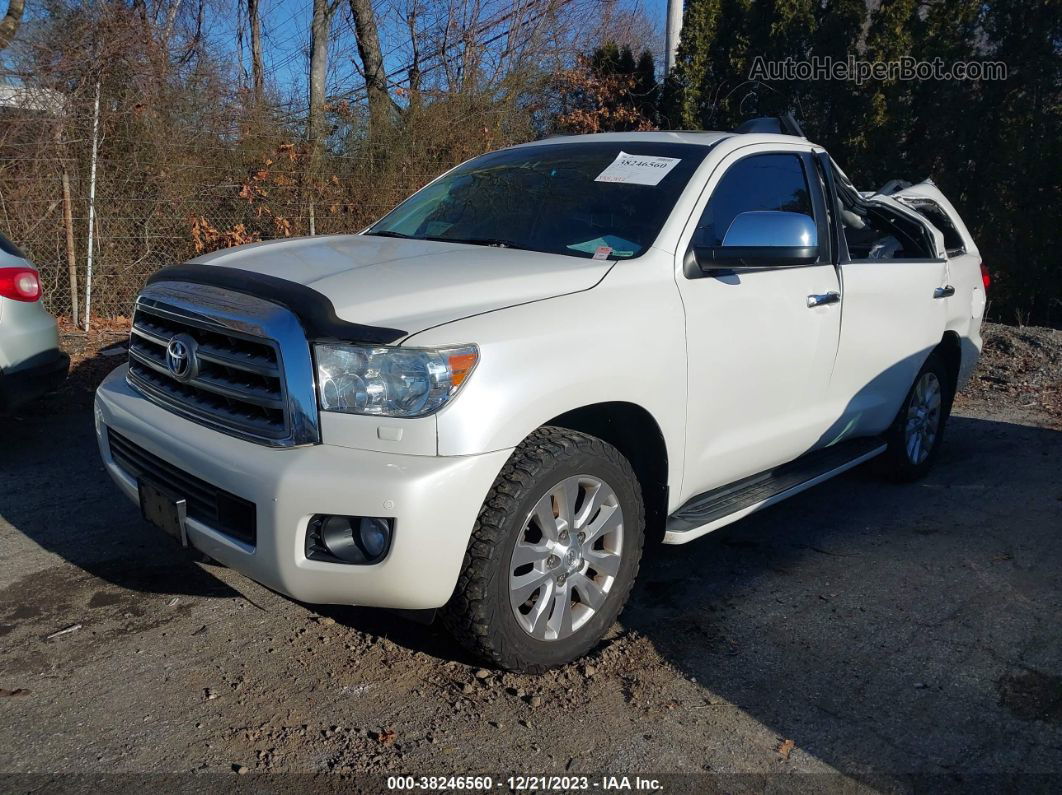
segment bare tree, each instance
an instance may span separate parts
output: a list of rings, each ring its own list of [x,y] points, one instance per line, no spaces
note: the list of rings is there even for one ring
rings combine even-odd
[[[162,34],[164,46],[168,46],[176,21],[181,6],[182,0],[172,0],[167,9]]]
[[[375,13],[370,0],[348,0],[354,24],[359,54],[363,65],[365,85],[370,113],[370,125],[376,127],[386,123],[390,110],[391,103],[375,17]]]
[[[247,10],[251,41],[252,75],[253,94],[255,103],[259,104],[263,101],[264,83],[264,70],[262,56],[261,33],[261,26],[259,8],[260,0],[247,0]]]
[[[411,51],[411,60],[408,68],[409,108],[414,109],[420,107],[421,59],[421,53],[419,36],[417,27],[419,16],[419,5],[418,0],[412,0],[406,16],[406,23],[410,41]]]
[[[6,14],[0,21],[0,49],[6,48],[14,38],[20,26],[24,10],[24,0],[9,0]]]
[[[328,50],[332,19],[340,0],[313,0],[313,12],[311,24],[311,40],[309,94],[309,108],[307,130],[307,137],[315,149],[320,136],[324,112],[328,58]]]
[[[316,177],[321,157],[320,146],[326,97],[326,87],[329,43],[332,19],[341,0],[314,0],[311,30],[309,97],[309,106],[307,124],[307,136],[310,146],[310,156],[307,163],[309,180],[311,186]],[[316,234],[316,204],[311,195],[308,207],[308,225],[310,235]]]

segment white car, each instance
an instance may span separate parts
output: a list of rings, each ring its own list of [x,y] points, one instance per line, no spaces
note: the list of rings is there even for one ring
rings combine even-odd
[[[41,304],[42,290],[39,274],[19,249],[4,236],[0,234],[0,415],[15,411],[24,404],[60,386],[66,377],[69,365],[69,356],[60,350],[56,319],[45,310]]]
[[[953,207],[929,181],[889,195],[858,193],[821,147],[791,135],[699,132],[610,133],[549,139],[480,156],[442,175],[361,234],[283,240],[224,250],[156,273],[136,301],[129,360],[98,388],[95,413],[100,449],[109,473],[149,520],[207,555],[298,601],[424,610],[438,609],[459,640],[503,668],[539,672],[589,651],[615,621],[631,589],[647,534],[680,545],[877,456],[898,480],[923,476],[937,455],[953,396],[978,360],[985,291],[977,248]]]

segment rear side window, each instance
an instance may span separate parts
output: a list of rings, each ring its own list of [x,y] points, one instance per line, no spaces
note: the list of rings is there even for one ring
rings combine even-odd
[[[694,232],[694,246],[720,246],[728,228],[739,213],[758,210],[798,212],[814,218],[809,188],[801,159],[797,154],[757,154],[743,159],[729,168],[715,188]]]
[[[939,205],[929,199],[914,199],[907,202],[942,233],[946,250],[949,257],[954,257],[965,253],[965,244],[961,236],[948,215]]]
[[[0,233],[0,251],[9,255],[25,259],[25,254],[18,249],[15,245]]]

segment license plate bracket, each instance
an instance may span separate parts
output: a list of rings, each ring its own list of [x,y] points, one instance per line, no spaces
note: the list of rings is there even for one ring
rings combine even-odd
[[[143,518],[169,535],[182,547],[188,547],[186,524],[186,500],[160,484],[144,479],[138,479],[138,488],[140,505]]]

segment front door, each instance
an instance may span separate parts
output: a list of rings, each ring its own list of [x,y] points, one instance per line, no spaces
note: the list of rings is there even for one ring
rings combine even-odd
[[[822,254],[818,263],[805,266],[704,274],[687,271],[678,278],[686,315],[688,366],[687,439],[683,499],[796,458],[816,445],[831,420],[825,415],[824,402],[836,351],[840,322],[840,303],[809,306],[809,297],[839,292],[839,280],[831,260],[820,185],[807,155],[795,149],[791,151],[767,151],[733,155],[714,172],[692,239],[698,245],[718,245],[736,215],[749,210],[778,210],[803,213],[817,219]]]

